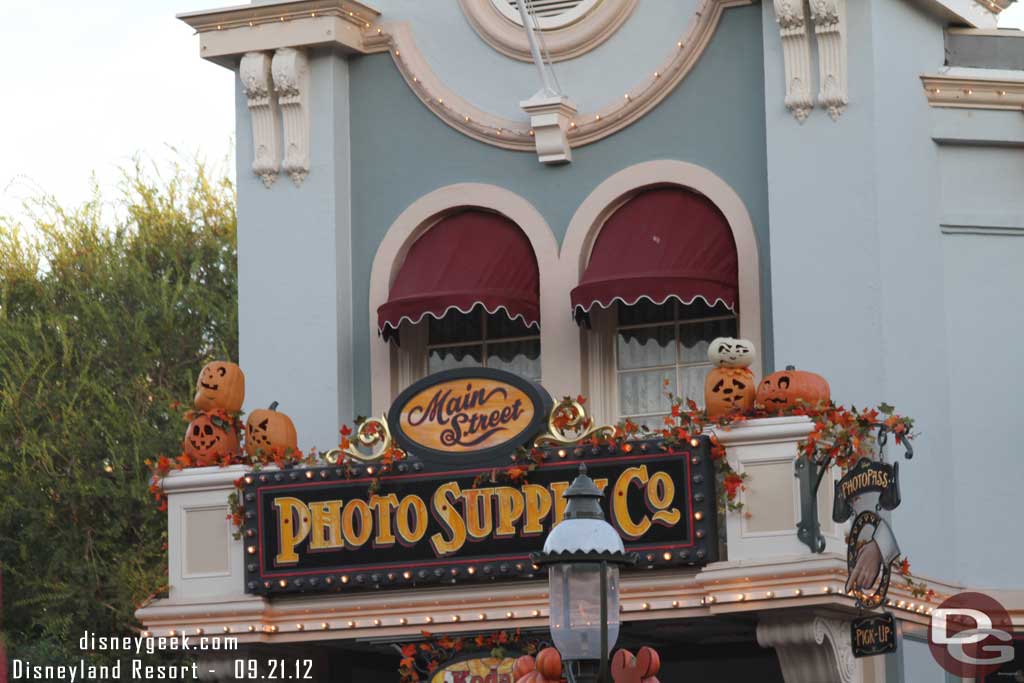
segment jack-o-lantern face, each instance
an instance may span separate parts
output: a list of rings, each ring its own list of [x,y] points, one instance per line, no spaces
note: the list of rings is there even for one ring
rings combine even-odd
[[[803,403],[812,406],[830,401],[830,388],[828,382],[821,376],[812,372],[796,370],[793,366],[787,366],[786,370],[776,372],[764,377],[757,390],[756,399],[757,404],[770,411],[777,411]]]
[[[197,381],[194,405],[195,409],[205,411],[219,409],[234,413],[239,412],[243,404],[245,389],[245,381],[244,374],[238,365],[230,362],[222,361],[215,361],[206,365],[202,370]]]
[[[256,457],[261,450],[264,454],[270,454],[273,448],[297,450],[297,435],[293,422],[287,415],[276,410],[278,403],[274,401],[268,409],[254,411],[248,418],[246,426],[246,433],[245,450],[248,455]]]
[[[705,409],[709,417],[718,417],[732,413],[749,411],[754,406],[755,386],[753,373],[745,368],[721,367],[712,369],[706,378],[704,391],[705,401]]]
[[[211,415],[203,413],[199,415],[188,425],[183,443],[183,452],[191,457],[200,465],[209,465],[218,464],[223,458],[236,456],[240,450],[238,436],[233,428],[225,428],[219,421],[215,421]]]
[[[745,368],[750,366],[754,359],[755,351],[752,341],[727,337],[720,337],[713,340],[708,347],[708,357],[711,362],[718,367],[724,367]]]

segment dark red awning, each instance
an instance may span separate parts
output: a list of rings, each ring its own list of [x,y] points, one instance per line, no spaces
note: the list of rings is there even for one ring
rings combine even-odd
[[[511,319],[520,318],[529,326],[539,325],[539,276],[537,262],[529,240],[517,225],[504,216],[480,210],[465,210],[445,218],[432,227],[412,245],[391,287],[388,301],[378,308],[378,328],[386,340],[397,330],[403,320],[417,323],[427,314],[439,319],[455,308],[465,314],[480,304],[490,313],[504,311]]]
[[[573,311],[578,317],[589,312],[594,305],[606,308],[616,301],[630,305],[645,297],[658,305],[674,297],[686,305],[699,298],[711,306],[721,303],[736,312],[738,296],[738,263],[736,247],[730,227],[721,212],[705,196],[680,188],[658,188],[643,191],[615,211],[602,228],[593,248],[588,265],[579,285],[570,292]]]

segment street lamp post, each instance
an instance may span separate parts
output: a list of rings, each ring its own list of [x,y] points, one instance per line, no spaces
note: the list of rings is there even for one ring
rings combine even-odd
[[[603,495],[587,474],[586,466],[581,464],[580,473],[563,495],[567,501],[564,519],[552,531],[547,538],[542,552],[533,554],[531,558],[536,565],[548,567],[549,581],[550,626],[553,643],[567,662],[567,676],[571,683],[610,683],[608,656],[618,637],[619,629],[619,568],[636,564],[638,557],[636,553],[626,553],[621,539],[615,529],[605,520],[600,502]]]

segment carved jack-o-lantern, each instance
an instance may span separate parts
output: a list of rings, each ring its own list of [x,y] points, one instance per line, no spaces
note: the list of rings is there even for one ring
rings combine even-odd
[[[753,374],[749,369],[740,367],[718,367],[711,370],[706,378],[704,392],[706,413],[710,417],[717,417],[736,412],[742,412],[750,410],[754,406],[755,386]]]
[[[747,340],[728,337],[720,337],[713,340],[708,347],[708,357],[716,367],[726,367],[745,368],[750,366],[754,359],[755,351],[753,343]]]
[[[240,450],[238,436],[234,428],[230,427],[225,428],[219,420],[215,420],[211,415],[204,413],[194,418],[187,428],[183,444],[183,452],[193,458],[198,465],[209,465],[218,464],[220,460],[226,456],[232,457],[238,454]]]
[[[227,361],[214,361],[206,365],[202,370],[197,381],[194,405],[195,409],[206,411],[220,409],[230,412],[237,413],[241,408],[243,403],[245,390],[245,381],[244,374],[238,365]]]
[[[275,400],[268,409],[255,410],[248,418],[246,428],[245,450],[248,455],[255,456],[262,450],[265,454],[269,454],[273,448],[278,447],[285,449],[297,450],[297,437],[296,430],[292,421],[287,415],[276,410],[278,404]]]
[[[796,370],[793,366],[787,366],[786,370],[775,372],[765,377],[758,387],[756,397],[757,404],[770,411],[774,411],[793,406],[800,402],[813,406],[830,401],[830,388],[828,382],[821,376],[812,372]]]

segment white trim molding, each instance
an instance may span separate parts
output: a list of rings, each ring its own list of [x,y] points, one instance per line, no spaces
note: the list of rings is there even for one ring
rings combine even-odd
[[[1024,111],[1024,72],[1013,70],[969,68],[965,67],[947,67],[934,74],[921,75],[921,80],[929,105],[933,107],[942,107]]]
[[[601,140],[639,120],[671,93],[695,65],[714,34],[724,11],[729,8],[750,5],[753,0],[701,0],[689,23],[662,63],[651,72],[642,76],[635,86],[599,110],[577,114],[569,123],[568,138],[570,146],[575,148]],[[527,121],[509,119],[481,111],[456,94],[438,78],[414,43],[409,26],[385,24],[375,29],[376,37],[371,36],[366,42],[371,51],[389,50],[410,87],[430,110],[455,129],[477,140],[503,148],[524,151],[535,151],[536,144]]]
[[[377,249],[371,271],[368,310],[370,319],[371,399],[373,415],[385,411],[407,380],[408,368],[394,353],[393,346],[380,338],[377,331],[377,309],[387,301],[390,289],[413,243],[449,211],[465,207],[477,207],[500,213],[516,224],[529,239],[537,262],[540,277],[541,365],[543,384],[555,396],[575,394],[580,386],[578,332],[568,310],[568,292],[559,286],[558,244],[548,224],[534,206],[518,195],[498,186],[475,183],[461,183],[440,188],[415,201],[394,221]]]
[[[314,46],[331,46],[346,54],[390,53],[407,84],[428,109],[453,128],[474,139],[505,149],[536,152],[535,132],[527,118],[510,119],[480,110],[440,80],[416,45],[410,26],[405,22],[378,23],[379,12],[351,0],[292,0],[181,14],[179,18],[198,30],[202,57],[234,69],[239,55],[248,52]],[[667,46],[667,57],[651,71],[641,74],[634,86],[599,110],[576,114],[568,122],[567,138],[571,148],[587,145],[614,134],[642,118],[672,92],[696,64],[714,34],[726,8],[750,5],[754,0],[701,0],[676,43]]]
[[[823,681],[838,683],[853,683],[859,665],[853,655],[849,622],[817,616],[806,617],[799,619],[769,616],[758,623],[756,631],[759,646],[776,650],[784,680],[788,683],[819,683]]]
[[[848,105],[846,19],[846,0],[810,0],[809,5],[817,42],[819,71],[819,89],[818,102],[829,114],[834,121],[838,119]]]
[[[539,95],[520,103],[520,107],[530,116],[531,130],[535,137],[537,154],[540,162],[553,165],[572,162],[572,151],[568,139],[569,124],[576,113],[576,108],[569,99],[563,96],[544,97]]]
[[[310,121],[309,114],[310,80],[308,60],[304,51],[294,48],[279,48],[275,53],[272,63],[272,72],[274,84],[283,121],[284,141],[285,151],[281,169],[288,174],[295,185],[299,186],[308,174],[310,166]]]
[[[577,57],[594,49],[613,35],[631,15],[640,0],[602,0],[596,3],[591,0],[578,8],[556,17],[540,19],[540,24],[548,54],[552,61],[561,61]],[[506,14],[490,0],[459,0],[459,4],[469,23],[484,42],[505,56],[521,61],[533,62],[526,36],[516,14],[510,11]]]
[[[810,43],[807,31],[807,23],[803,0],[774,0],[774,8],[782,46],[786,83],[785,106],[800,123],[804,122],[814,106],[811,94],[810,53]]]
[[[280,120],[277,102],[272,95],[273,87],[271,75],[271,55],[263,52],[249,52],[242,57],[239,67],[239,76],[246,96],[247,104],[250,113],[253,143],[253,153],[252,170],[262,180],[265,187],[269,188],[277,178],[280,161]]]
[[[379,15],[377,10],[354,0],[279,0],[177,14],[177,18],[195,29],[200,39],[200,56],[228,68],[235,68],[237,56],[251,51],[271,51],[284,47],[332,46],[344,53],[365,53],[364,38]]]

